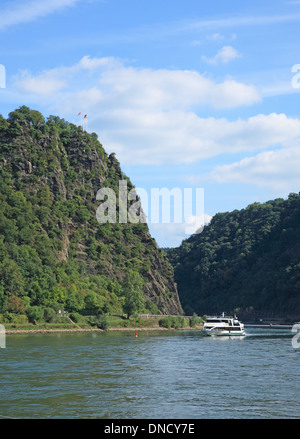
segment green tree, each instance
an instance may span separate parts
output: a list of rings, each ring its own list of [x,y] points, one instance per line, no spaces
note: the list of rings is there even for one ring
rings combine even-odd
[[[5,291],[2,283],[0,283],[0,312],[4,312],[7,308],[7,304],[8,298],[5,294]]]
[[[129,270],[126,275],[122,286],[123,288],[123,294],[125,298],[125,302],[123,306],[125,313],[127,313],[129,319],[131,315],[135,314],[143,310],[145,303],[143,292],[143,285],[144,283],[142,278],[138,272],[134,270]]]
[[[31,110],[28,106],[23,105],[16,110],[9,113],[9,119],[12,120],[24,120],[34,125],[43,124],[45,122],[44,118],[40,112],[35,110]]]
[[[105,297],[101,296],[98,294],[94,292],[89,292],[91,293],[88,293],[84,300],[85,304],[85,308],[87,311],[93,315],[101,314],[106,301]]]
[[[0,265],[0,276],[2,281],[5,286],[6,292],[8,295],[19,294],[23,293],[24,285],[24,280],[21,271],[19,267],[15,261],[11,259],[5,258]]]
[[[11,312],[18,314],[22,314],[24,313],[26,308],[26,304],[24,300],[23,299],[15,295],[13,296],[8,297],[7,306],[8,311]]]
[[[49,322],[54,322],[56,319],[57,315],[56,311],[52,308],[50,307],[48,307],[44,309],[44,317],[45,321],[51,323]]]
[[[191,327],[195,327],[199,322],[199,319],[196,313],[193,313],[193,316],[189,319],[190,325]]]
[[[44,311],[42,307],[37,306],[33,306],[28,308],[27,307],[26,314],[27,316],[29,321],[34,324],[43,319],[44,315]]]

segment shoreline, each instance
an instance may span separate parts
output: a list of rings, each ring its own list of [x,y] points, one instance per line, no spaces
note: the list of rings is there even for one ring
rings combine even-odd
[[[191,330],[200,330],[203,328],[197,327],[193,328],[189,327],[180,328],[174,329],[176,328],[152,327],[137,327],[135,328],[110,328],[106,330],[100,329],[99,328],[83,329],[78,328],[76,329],[41,329],[19,330],[5,330],[5,334],[9,335],[18,334],[32,334],[55,333],[72,333],[93,332],[105,333],[110,332],[127,332],[131,331],[135,332],[140,331],[158,331]]]

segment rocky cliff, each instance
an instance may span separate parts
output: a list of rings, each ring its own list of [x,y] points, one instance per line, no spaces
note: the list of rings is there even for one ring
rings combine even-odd
[[[14,297],[23,306],[51,306],[58,303],[68,311],[86,312],[121,312],[124,299],[122,292],[122,283],[128,269],[137,271],[143,280],[146,312],[175,314],[182,313],[171,266],[163,251],[158,248],[145,223],[119,222],[120,208],[118,201],[120,180],[126,181],[127,193],[134,188],[130,179],[124,175],[114,154],[107,155],[95,133],[89,134],[81,128],[55,116],[44,118],[40,113],[24,106],[11,113],[7,120],[0,115],[0,197],[1,201],[0,226],[0,307],[7,307],[7,297]],[[116,223],[99,223],[96,217],[97,208],[106,200],[97,201],[96,194],[100,188],[111,188],[116,195]]]

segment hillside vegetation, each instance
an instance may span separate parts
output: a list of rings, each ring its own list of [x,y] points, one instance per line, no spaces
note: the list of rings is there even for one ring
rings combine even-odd
[[[202,232],[194,235],[182,242],[180,247],[168,250],[167,254],[174,268],[180,299],[185,312],[190,314],[194,311],[200,315],[225,311],[230,312],[238,308],[241,313],[267,313],[300,315],[300,194],[290,194],[288,199],[277,199],[263,203],[254,203],[241,210],[216,214]]]
[[[136,290],[141,293],[138,298],[138,311],[177,314],[182,313],[174,280],[172,267],[163,251],[158,248],[154,239],[150,236],[147,224],[140,222],[134,224],[129,222],[119,224],[117,211],[117,222],[101,224],[96,220],[96,211],[100,203],[95,197],[99,188],[112,188],[118,197],[120,180],[127,180],[128,191],[134,187],[128,177],[124,175],[114,154],[107,155],[95,133],[89,134],[81,128],[55,116],[49,116],[46,121],[41,113],[23,106],[9,114],[7,119],[0,117],[0,312],[4,321],[9,321],[18,316],[20,321],[37,321],[43,316],[51,316],[59,309],[70,313],[97,314],[129,312],[125,278],[129,275],[136,283]]]

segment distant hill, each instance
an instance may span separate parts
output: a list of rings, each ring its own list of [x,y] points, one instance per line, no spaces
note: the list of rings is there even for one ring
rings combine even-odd
[[[8,312],[23,313],[33,306],[62,308],[69,312],[90,313],[123,312],[124,299],[123,282],[128,270],[138,273],[139,284],[143,285],[146,312],[178,314],[182,312],[174,279],[173,270],[164,252],[158,248],[156,242],[150,235],[147,224],[142,223],[100,224],[96,218],[96,211],[101,202],[95,200],[99,188],[113,188],[118,196],[119,190],[118,181],[126,179],[129,191],[133,186],[129,178],[124,175],[114,154],[107,155],[95,133],[89,134],[80,128],[54,115],[45,120],[41,113],[24,106],[12,112],[7,119],[0,117],[0,313]]]
[[[181,303],[186,313],[190,314],[194,311],[200,315],[224,311],[230,312],[239,307],[241,312],[270,312],[281,314],[287,313],[300,315],[300,194],[290,194],[287,200],[277,199],[263,203],[253,203],[243,210],[216,214],[200,234],[196,234],[181,243],[180,247],[168,250],[167,255],[174,268]]]

